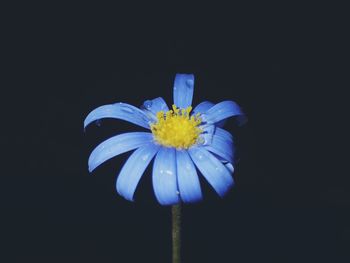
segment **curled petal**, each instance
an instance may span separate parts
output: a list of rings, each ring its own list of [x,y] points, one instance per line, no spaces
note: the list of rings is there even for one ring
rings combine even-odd
[[[197,167],[205,178],[218,194],[221,198],[233,187],[234,183],[233,177],[231,175],[230,171],[226,168],[222,162],[218,160],[215,156],[208,151],[202,147],[194,147],[189,149],[189,153],[192,159]]]
[[[197,202],[202,200],[202,194],[199,179],[193,162],[187,152],[187,151],[182,150],[180,151],[176,151],[177,173],[178,184],[181,198],[185,202]]]
[[[97,108],[90,112],[84,121],[84,128],[91,123],[97,120],[104,118],[112,118],[124,120],[138,125],[145,128],[149,129],[149,125],[150,119],[145,113],[145,112],[131,105],[124,103],[117,103],[113,104],[105,105]]]
[[[220,128],[216,128],[215,133],[216,136],[219,136],[231,142],[232,144],[233,142],[233,138],[232,134],[227,131],[227,130]]]
[[[106,140],[100,144],[94,149],[90,155],[88,162],[90,172],[94,170],[98,166],[107,160],[121,154],[137,148],[145,144],[147,144],[153,141],[153,137],[151,133],[143,132],[132,132],[130,133],[126,133],[115,136],[110,138]]]
[[[173,93],[174,99],[174,103],[178,108],[182,108],[184,109],[190,106],[191,106],[192,102],[194,87],[194,75],[192,74],[176,74],[174,84]]]
[[[117,192],[127,200],[133,201],[133,197],[137,186],[145,170],[159,149],[159,146],[153,143],[151,143],[146,145],[142,146],[133,152],[126,162],[121,170],[119,175],[117,179],[116,186]]]
[[[233,162],[233,145],[232,141],[230,141],[222,137],[215,134],[214,135],[211,144],[209,145],[204,146],[207,150],[219,156],[225,160],[231,163]]]
[[[235,102],[231,101],[223,101],[210,108],[206,113],[202,115],[202,119],[206,122],[211,123],[216,123],[221,121],[230,117],[237,117],[237,120],[239,125],[243,125],[245,123],[246,119],[244,114],[240,108]]]
[[[215,132],[212,139],[211,144],[204,146],[206,149],[228,162],[233,163],[234,158],[233,154],[234,154],[233,136],[226,131],[220,128],[216,128]]]
[[[179,193],[177,185],[176,170],[176,162],[175,149],[173,148],[161,147],[159,151],[156,156],[153,167],[153,172],[152,179],[154,191],[156,197],[159,203],[163,205],[172,205],[177,203],[180,201],[179,197]]]

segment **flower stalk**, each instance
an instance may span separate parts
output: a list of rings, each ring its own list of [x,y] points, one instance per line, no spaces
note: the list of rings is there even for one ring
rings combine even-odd
[[[181,261],[181,204],[177,204],[172,206],[172,262],[175,263],[180,263]]]

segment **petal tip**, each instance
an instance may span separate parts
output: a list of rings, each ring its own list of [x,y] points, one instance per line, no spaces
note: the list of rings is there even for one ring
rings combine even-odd
[[[95,168],[95,167],[89,165],[88,168],[88,170],[91,174]]]

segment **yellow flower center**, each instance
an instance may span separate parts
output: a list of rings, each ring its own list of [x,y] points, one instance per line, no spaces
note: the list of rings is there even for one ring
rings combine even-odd
[[[186,149],[190,147],[198,141],[199,136],[203,131],[198,127],[201,123],[201,119],[198,114],[190,116],[192,108],[191,106],[185,109],[180,109],[173,105],[171,110],[165,113],[163,111],[159,111],[156,115],[157,119],[157,122],[151,125],[151,130],[153,134],[156,141],[160,144],[167,147],[173,147],[181,149]]]

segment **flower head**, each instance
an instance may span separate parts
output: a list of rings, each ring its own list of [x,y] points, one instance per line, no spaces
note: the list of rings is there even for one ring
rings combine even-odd
[[[110,138],[98,145],[91,153],[88,163],[90,172],[104,162],[113,157],[128,151],[135,150],[126,162],[120,172],[116,184],[117,192],[126,199],[132,201],[137,186],[143,173],[154,157],[152,177],[153,187],[155,195],[161,205],[171,205],[181,202],[196,202],[202,200],[202,193],[198,176],[197,168],[219,196],[223,197],[234,184],[233,175],[234,167],[233,136],[228,132],[221,128],[224,120],[230,117],[235,117],[240,125],[245,122],[244,114],[236,103],[232,101],[225,101],[215,104],[208,101],[202,102],[192,110],[192,101],[194,86],[194,76],[190,74],[177,74],[174,83],[174,102],[171,111],[161,97],[145,101],[140,109],[128,104],[118,103],[101,106],[89,113],[84,122],[84,127],[102,118],[113,118],[125,120],[148,129],[152,132],[132,132],[120,134]]]

